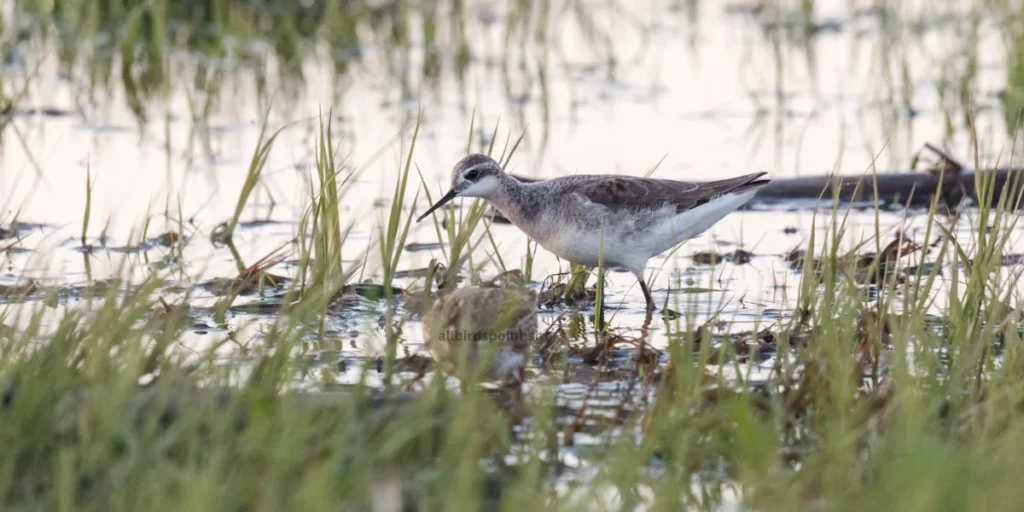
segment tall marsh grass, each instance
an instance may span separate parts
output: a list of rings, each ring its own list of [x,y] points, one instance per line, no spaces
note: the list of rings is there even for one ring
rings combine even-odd
[[[297,288],[304,304],[312,304],[311,309],[319,314],[318,329],[322,334],[328,309],[346,284],[362,269],[360,265],[345,266],[343,259],[343,251],[346,239],[355,222],[354,218],[343,222],[341,215],[341,202],[356,172],[336,162],[337,144],[334,138],[331,114],[325,117],[321,115],[316,143],[315,179],[310,181],[309,190],[310,204],[299,224],[297,240],[299,248],[299,262]]]

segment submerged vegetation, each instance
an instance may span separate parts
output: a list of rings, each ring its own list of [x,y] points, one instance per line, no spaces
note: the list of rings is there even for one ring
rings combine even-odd
[[[293,166],[304,181],[295,215],[245,221],[264,197],[284,197],[266,183],[276,171],[269,160],[297,121],[276,129],[264,114],[251,156],[231,167],[241,178],[227,217],[200,223],[178,209],[159,236],[148,216],[124,247],[110,246],[103,217],[94,211],[102,183],[91,160],[84,165],[81,220],[66,228],[24,217],[17,198],[0,189],[0,272],[0,508],[7,510],[338,510],[613,510],[748,509],[1016,510],[1024,499],[1017,448],[1024,437],[1024,332],[1021,327],[1020,171],[998,190],[991,174],[977,173],[972,197],[954,205],[936,195],[927,208],[895,207],[823,197],[811,209],[798,204],[800,226],[782,226],[769,210],[738,214],[764,238],[720,253],[683,246],[689,267],[652,277],[661,311],[640,325],[613,272],[570,265],[543,266],[536,243],[512,239],[483,201],[452,202],[415,234],[414,219],[437,198],[438,176],[418,164],[436,130],[425,113],[422,83],[467,88],[482,25],[503,29],[505,95],[517,101],[516,80],[544,82],[557,33],[571,23],[615,71],[615,37],[587,2],[516,2],[497,15],[489,4],[456,1],[386,2],[82,2],[16,2],[5,11],[0,43],[7,67],[24,71],[2,77],[8,123],[38,76],[31,58],[55,48],[59,67],[84,105],[118,89],[143,125],[175,88],[186,89],[193,120],[204,123],[235,80],[254,80],[266,113],[288,108],[289,94],[306,76],[308,58],[326,58],[338,77],[361,81],[374,72],[360,57],[372,48],[385,53],[400,94],[422,101],[414,120],[403,117],[395,160],[379,211],[351,207],[371,188],[362,180],[370,171],[348,158],[332,110],[324,107],[303,142],[312,162]],[[426,355],[417,333],[436,298],[467,287],[526,288],[536,293],[538,323],[521,389],[495,385],[484,371],[451,372]],[[982,20],[1003,16],[1007,54],[1004,118],[1014,141],[1024,70],[1019,1],[973,2],[961,45],[976,49]],[[976,57],[970,54],[950,65],[941,93],[958,98],[941,117],[957,134],[968,133],[974,164],[956,172],[1020,165],[1011,149],[990,161],[974,122]],[[807,45],[829,29],[811,1],[797,0],[729,7],[759,20],[772,43]],[[488,124],[473,110],[464,151],[490,154],[509,169],[524,158],[525,135]],[[881,23],[899,25],[881,65],[887,77],[907,65],[908,27],[894,2],[880,2],[872,12]],[[41,274],[27,262],[48,257],[39,239],[67,236],[66,250],[85,261],[84,283],[71,273]],[[230,261],[230,273],[207,281],[194,247],[208,245],[210,259]],[[4,123],[2,143],[32,145],[17,125]],[[896,107],[914,110],[915,95],[881,87]],[[95,260],[114,266],[105,280],[92,278]],[[747,293],[753,275],[768,282],[766,293]],[[783,234],[799,242],[779,253],[772,248]],[[687,1],[679,12],[711,7],[709,2]],[[608,328],[595,328],[602,306]]]

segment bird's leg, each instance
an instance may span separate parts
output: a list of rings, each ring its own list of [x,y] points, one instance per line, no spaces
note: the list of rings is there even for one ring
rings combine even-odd
[[[645,298],[646,302],[646,316],[648,322],[656,308],[655,303],[647,285],[646,284],[642,276],[637,275],[638,281]]]

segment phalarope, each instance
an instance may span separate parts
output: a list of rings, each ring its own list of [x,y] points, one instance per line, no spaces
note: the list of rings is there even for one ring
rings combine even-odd
[[[619,267],[627,269],[636,276],[645,297],[648,316],[656,309],[651,293],[642,275],[649,259],[701,234],[727,215],[745,204],[770,181],[760,172],[717,181],[691,182],[611,175],[576,175],[526,183],[506,174],[496,161],[485,155],[472,154],[458,161],[452,170],[451,189],[423,214],[417,223],[456,197],[484,198],[505,217],[547,250],[568,261],[589,266]]]

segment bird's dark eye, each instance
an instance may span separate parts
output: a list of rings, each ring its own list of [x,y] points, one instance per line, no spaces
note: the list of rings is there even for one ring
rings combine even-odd
[[[475,181],[479,178],[480,172],[479,170],[475,169],[473,169],[465,174],[465,179],[469,181]]]

